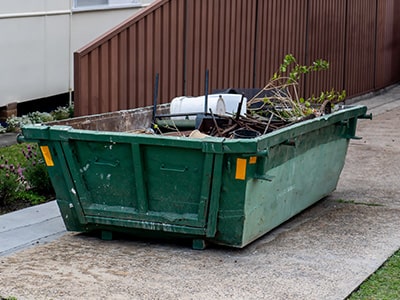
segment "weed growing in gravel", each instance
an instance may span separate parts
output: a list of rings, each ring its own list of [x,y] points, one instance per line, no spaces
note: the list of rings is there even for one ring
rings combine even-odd
[[[353,200],[346,200],[341,199],[337,200],[338,203],[347,204],[359,205],[372,206],[384,206],[383,204],[375,203],[359,202],[357,202]]]

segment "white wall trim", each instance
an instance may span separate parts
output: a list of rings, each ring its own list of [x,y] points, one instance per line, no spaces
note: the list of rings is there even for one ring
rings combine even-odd
[[[120,5],[112,5],[114,6],[104,5],[92,6],[76,8],[72,8],[72,12],[74,13],[87,12],[96,11],[113,10],[124,9],[139,8],[143,8],[150,5],[151,4],[122,4]]]
[[[67,15],[71,13],[71,10],[59,10],[57,11],[53,11],[43,12],[45,11],[40,12],[36,12],[18,13],[0,14],[0,19],[20,18],[31,17],[39,17],[50,16],[63,15]]]
[[[93,11],[110,10],[124,9],[135,8],[142,8],[150,5],[148,4],[132,4],[130,5],[108,6],[95,7],[95,6],[91,7],[79,8],[74,8],[70,10],[43,11],[36,12],[16,13],[0,14],[0,19],[25,18],[26,17],[40,17],[51,16],[64,15],[68,15],[72,13],[87,12]]]

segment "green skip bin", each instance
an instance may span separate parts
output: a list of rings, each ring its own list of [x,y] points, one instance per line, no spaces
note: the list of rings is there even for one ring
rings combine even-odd
[[[332,192],[336,188],[345,160],[349,139],[355,138],[357,118],[366,118],[366,106],[349,106],[330,114],[297,123],[257,137],[232,139],[204,136],[198,138],[142,133],[138,129],[152,127],[152,108],[150,107],[70,119],[59,125],[28,125],[23,127],[19,141],[38,142],[42,151],[56,195],[62,217],[68,230],[80,232],[101,230],[104,238],[112,238],[112,232],[126,232],[140,236],[182,237],[192,239],[194,248],[203,249],[207,242],[242,248]]]

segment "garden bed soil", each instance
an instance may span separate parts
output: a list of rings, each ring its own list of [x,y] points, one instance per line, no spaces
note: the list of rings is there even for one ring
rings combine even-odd
[[[11,203],[7,204],[4,206],[0,206],[0,215],[8,213],[22,209],[32,206],[33,206],[30,201],[26,200],[17,200],[19,201],[14,201]]]

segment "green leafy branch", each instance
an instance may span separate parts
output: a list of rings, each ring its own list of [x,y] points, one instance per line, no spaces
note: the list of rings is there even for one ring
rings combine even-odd
[[[248,103],[249,109],[253,114],[266,115],[287,121],[295,121],[307,117],[321,115],[330,112],[331,107],[336,103],[342,102],[346,97],[346,92],[342,91],[338,92],[333,89],[329,91],[323,91],[317,96],[313,95],[306,99],[299,96],[299,83],[303,75],[329,69],[329,62],[322,59],[318,59],[308,66],[299,64],[296,59],[292,54],[288,54],[284,57],[283,62],[266,86],[254,97]],[[258,98],[263,92],[269,96],[262,98]],[[258,104],[256,109],[252,108],[252,104]]]

